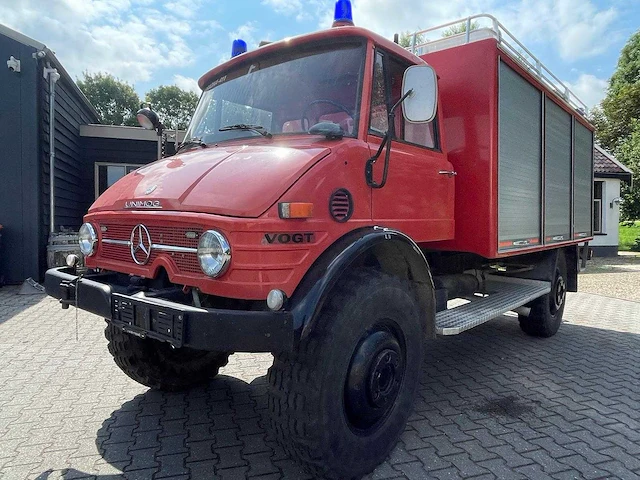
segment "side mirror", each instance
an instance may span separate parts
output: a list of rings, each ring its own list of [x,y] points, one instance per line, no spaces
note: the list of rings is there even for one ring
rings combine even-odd
[[[404,100],[403,107],[403,115],[406,121],[413,123],[427,123],[431,121],[435,118],[437,107],[437,77],[433,67],[426,65],[415,65],[406,69],[403,79],[402,94],[406,95],[409,91],[413,90],[411,94]]]

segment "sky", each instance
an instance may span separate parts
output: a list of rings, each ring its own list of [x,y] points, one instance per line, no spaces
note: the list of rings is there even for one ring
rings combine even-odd
[[[253,50],[261,40],[277,40],[326,28],[332,21],[335,0],[0,0],[0,23],[46,44],[55,54],[75,80],[85,72],[107,72],[133,85],[140,95],[157,86],[173,84],[198,92],[197,79],[208,70],[229,59],[233,38],[243,38]],[[608,80],[613,72],[621,49],[626,41],[640,27],[640,0],[353,0],[354,23],[391,39],[395,33],[425,29],[477,13],[489,13],[495,16],[591,108],[604,97]]]

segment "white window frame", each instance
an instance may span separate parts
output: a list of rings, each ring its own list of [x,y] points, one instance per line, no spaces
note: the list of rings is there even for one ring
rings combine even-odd
[[[110,167],[108,166],[125,167],[125,173],[127,168],[132,167],[135,169],[141,168],[144,164],[132,164],[128,163],[108,162],[94,162],[94,195],[96,200],[99,196],[99,171],[100,167]]]
[[[599,212],[600,213],[594,217],[598,219],[599,227],[600,228],[596,228],[596,226],[594,223],[594,234],[600,234],[604,233],[602,229],[603,218],[602,205],[602,200],[600,199],[594,199],[594,212],[598,213]]]
[[[595,198],[594,196],[593,202],[594,213],[599,211],[598,219],[599,217],[599,229],[596,230],[596,224],[593,225],[593,234],[606,234],[606,212],[603,207],[606,197],[606,181],[596,180],[594,183],[594,194],[595,196],[595,183],[601,183],[601,198]]]

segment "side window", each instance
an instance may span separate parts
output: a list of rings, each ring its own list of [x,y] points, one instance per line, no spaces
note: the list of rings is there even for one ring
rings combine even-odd
[[[402,96],[402,84],[404,72],[409,65],[388,55],[388,59],[385,66],[384,55],[377,51],[374,65],[370,128],[375,133],[385,133],[388,128],[387,112]],[[431,148],[438,148],[435,120],[429,123],[415,124],[405,122],[402,111],[402,104],[396,108],[394,129],[396,139]]]
[[[370,118],[370,129],[375,132],[384,134],[388,130],[387,99],[383,55],[377,51],[374,64],[372,96]]]
[[[402,96],[402,84],[404,72],[408,66],[393,58],[389,58],[388,64],[390,92],[390,98],[389,107],[394,106]],[[402,140],[404,140],[404,133],[405,121],[403,115],[403,106],[399,105],[395,111],[395,138]]]
[[[96,162],[95,167],[95,196],[96,198],[121,178],[142,166],[140,165],[124,164]]]

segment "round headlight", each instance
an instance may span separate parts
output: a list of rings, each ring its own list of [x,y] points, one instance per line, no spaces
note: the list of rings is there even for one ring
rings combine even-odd
[[[79,246],[81,251],[83,255],[87,256],[91,256],[95,253],[95,249],[98,239],[96,232],[93,226],[89,223],[84,223],[81,227],[79,231]]]
[[[200,265],[203,272],[210,277],[216,277],[225,272],[230,262],[231,256],[231,251],[230,246],[225,237],[220,233],[214,230],[208,230],[202,234],[199,243],[197,253]]]

